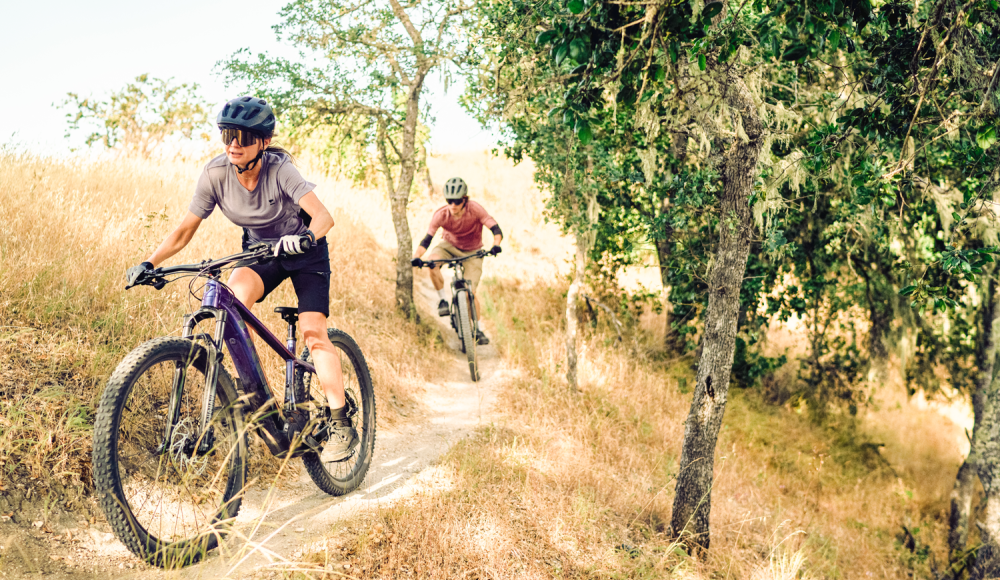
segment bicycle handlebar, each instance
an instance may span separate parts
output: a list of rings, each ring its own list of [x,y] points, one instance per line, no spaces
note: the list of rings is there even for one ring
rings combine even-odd
[[[215,271],[235,262],[246,261],[255,264],[274,259],[274,247],[266,243],[261,243],[251,246],[248,250],[215,260],[206,260],[199,263],[157,268],[137,280],[131,285],[126,286],[126,289],[141,285],[149,285],[160,290],[168,281],[165,276],[177,274],[195,274]],[[301,248],[307,252],[313,244],[306,238],[301,243]]]
[[[473,258],[481,258],[495,255],[485,250],[480,250],[465,257],[457,258],[453,258],[434,260],[421,260],[421,267],[431,267],[438,264],[447,265],[457,264]]]

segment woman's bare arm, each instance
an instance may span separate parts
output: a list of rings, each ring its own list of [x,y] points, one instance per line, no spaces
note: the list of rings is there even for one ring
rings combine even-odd
[[[319,199],[315,192],[309,192],[299,200],[300,207],[308,213],[311,218],[311,222],[309,228],[313,233],[317,240],[325,236],[334,225],[334,221],[331,215],[325,206]]]

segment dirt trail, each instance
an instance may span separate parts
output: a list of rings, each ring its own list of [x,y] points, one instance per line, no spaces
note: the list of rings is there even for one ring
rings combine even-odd
[[[496,394],[512,372],[504,366],[492,345],[478,348],[482,378],[477,384],[470,380],[467,361],[446,318],[436,316],[437,295],[425,275],[416,277],[415,293],[421,315],[439,325],[454,354],[454,361],[439,384],[427,383],[421,396],[422,412],[410,423],[396,430],[378,429],[372,467],[359,490],[337,499],[318,490],[297,460],[291,466],[297,473],[290,483],[269,489],[261,485],[250,488],[234,528],[238,532],[203,562],[179,571],[165,572],[148,566],[130,553],[112,534],[100,516],[93,525],[68,515],[50,532],[7,524],[0,527],[0,578],[37,577],[41,574],[49,578],[153,578],[204,579],[257,577],[275,563],[297,559],[314,544],[320,545],[337,522],[403,498],[433,479],[434,464],[453,444],[490,420]]]

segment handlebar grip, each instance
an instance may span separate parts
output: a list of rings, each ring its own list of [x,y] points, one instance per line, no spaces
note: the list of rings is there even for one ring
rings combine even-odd
[[[304,251],[308,251],[312,248],[313,244],[312,240],[310,240],[307,236],[303,236],[303,238],[300,242],[300,248]]]

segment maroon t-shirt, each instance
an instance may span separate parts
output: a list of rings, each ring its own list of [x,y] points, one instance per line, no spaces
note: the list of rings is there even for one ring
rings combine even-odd
[[[447,205],[436,210],[432,216],[427,234],[433,237],[436,233],[439,227],[444,229],[443,239],[458,249],[467,252],[474,251],[483,248],[482,237],[482,229],[497,226],[497,221],[477,202],[469,200],[463,214],[457,218],[452,215]]]

